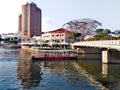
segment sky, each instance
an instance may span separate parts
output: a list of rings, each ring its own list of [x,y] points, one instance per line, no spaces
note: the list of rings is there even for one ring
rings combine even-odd
[[[41,8],[42,12],[42,31],[44,32],[54,30],[62,27],[62,25],[72,20],[86,18],[90,18],[94,20],[96,20],[102,23],[102,26],[97,27],[99,28],[110,29],[111,31],[120,30],[120,0],[1,0],[0,5],[0,33],[16,33],[18,30],[18,17],[21,12],[22,12],[22,8],[21,6],[27,2],[34,1],[32,2],[36,3],[39,8]]]

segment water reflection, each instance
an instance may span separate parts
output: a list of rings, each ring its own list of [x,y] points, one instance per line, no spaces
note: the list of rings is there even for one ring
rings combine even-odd
[[[102,64],[102,74],[104,75],[108,75],[108,64]]]
[[[31,52],[30,50],[22,49],[19,50],[20,54],[18,54],[20,58],[30,58],[32,53]]]
[[[83,54],[85,55],[81,58],[80,59],[82,60],[78,61],[78,64],[85,69],[88,73],[88,74],[92,75],[95,79],[96,80],[98,81],[104,86],[111,90],[120,90],[120,70],[119,72],[120,68],[120,64],[102,64],[101,54]],[[120,55],[119,57],[118,53],[114,52],[113,54],[113,51],[109,58],[114,62],[114,61],[116,62],[120,61]]]
[[[120,71],[119,73],[120,68],[120,64],[102,64],[102,74],[108,76],[106,75],[110,76],[111,75],[115,77],[120,79]]]
[[[120,90],[120,64],[102,64],[102,61],[101,54],[80,54],[79,58],[81,59],[77,60],[73,60],[75,61],[70,60],[62,61],[34,61],[34,62],[28,59],[32,54],[37,54],[42,53],[44,52],[34,52],[27,50],[0,49],[0,90],[21,90],[25,89],[34,90],[62,90],[60,89],[67,90],[96,90],[97,86],[98,87],[100,86],[98,84],[94,85],[93,83],[95,82],[88,81],[87,77],[85,77],[83,73],[81,73],[81,69],[76,69],[76,67],[72,64],[77,63],[78,65],[78,67],[82,67],[83,68],[82,71],[88,72],[87,73],[89,77],[89,75],[91,76],[97,81],[98,81],[103,85],[107,87],[111,90]],[[112,58],[113,61],[119,59],[120,61],[119,54],[120,53],[116,54],[115,53],[112,53],[112,57],[114,55],[115,58]],[[97,90],[106,90],[101,88]],[[43,73],[41,76],[41,72]],[[17,62],[17,67],[16,65]],[[9,75],[8,73],[9,71]]]
[[[76,70],[76,69],[73,65],[74,62],[75,64],[76,60],[69,60],[61,61],[57,60],[59,61],[53,60],[55,61],[34,61],[34,63],[39,64],[37,65],[41,66],[43,75],[42,74],[41,87],[38,88],[41,90],[41,89],[44,90],[61,90],[61,87],[64,90],[96,90],[97,86],[91,84],[86,77]]]
[[[64,62],[56,61],[44,61],[44,67],[53,72],[60,73],[65,73],[65,67],[66,63],[63,61]]]
[[[38,86],[40,82],[41,78],[40,72],[41,74],[41,69],[39,65],[36,64],[29,60],[23,60],[25,61],[22,60],[18,62],[17,67],[17,71],[18,79],[22,80],[21,81],[21,85],[25,88],[28,88]]]
[[[12,58],[16,58],[18,55],[18,50],[14,49],[8,49],[0,48],[0,58],[4,59],[5,58],[10,58],[8,59]]]

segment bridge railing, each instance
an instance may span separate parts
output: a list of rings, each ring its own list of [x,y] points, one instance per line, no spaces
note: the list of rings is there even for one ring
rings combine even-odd
[[[106,47],[111,48],[117,48],[115,49],[119,48],[120,50],[120,40],[103,40],[101,41],[82,41],[74,43],[73,46],[85,46],[98,47],[105,47],[108,48]]]
[[[83,44],[89,44],[102,45],[115,45],[120,46],[120,40],[105,40],[101,41],[86,41],[76,42],[80,44],[80,43]]]
[[[88,43],[93,43],[99,45],[97,44],[102,45],[113,45],[120,46],[120,40],[105,40],[101,41],[91,41]]]

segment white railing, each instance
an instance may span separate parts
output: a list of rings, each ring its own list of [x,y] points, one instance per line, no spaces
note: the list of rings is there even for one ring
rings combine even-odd
[[[102,47],[115,49],[119,49],[120,51],[120,40],[103,40],[101,41],[83,41],[74,43],[73,46],[85,46],[96,47],[100,47],[101,48]]]

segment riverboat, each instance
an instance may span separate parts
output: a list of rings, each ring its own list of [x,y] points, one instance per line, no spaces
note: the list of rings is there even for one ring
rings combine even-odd
[[[77,59],[77,54],[72,52],[71,54],[71,52],[67,53],[69,52],[65,53],[57,52],[58,53],[53,52],[55,53],[46,53],[43,55],[32,55],[31,59],[34,60],[73,60]]]

